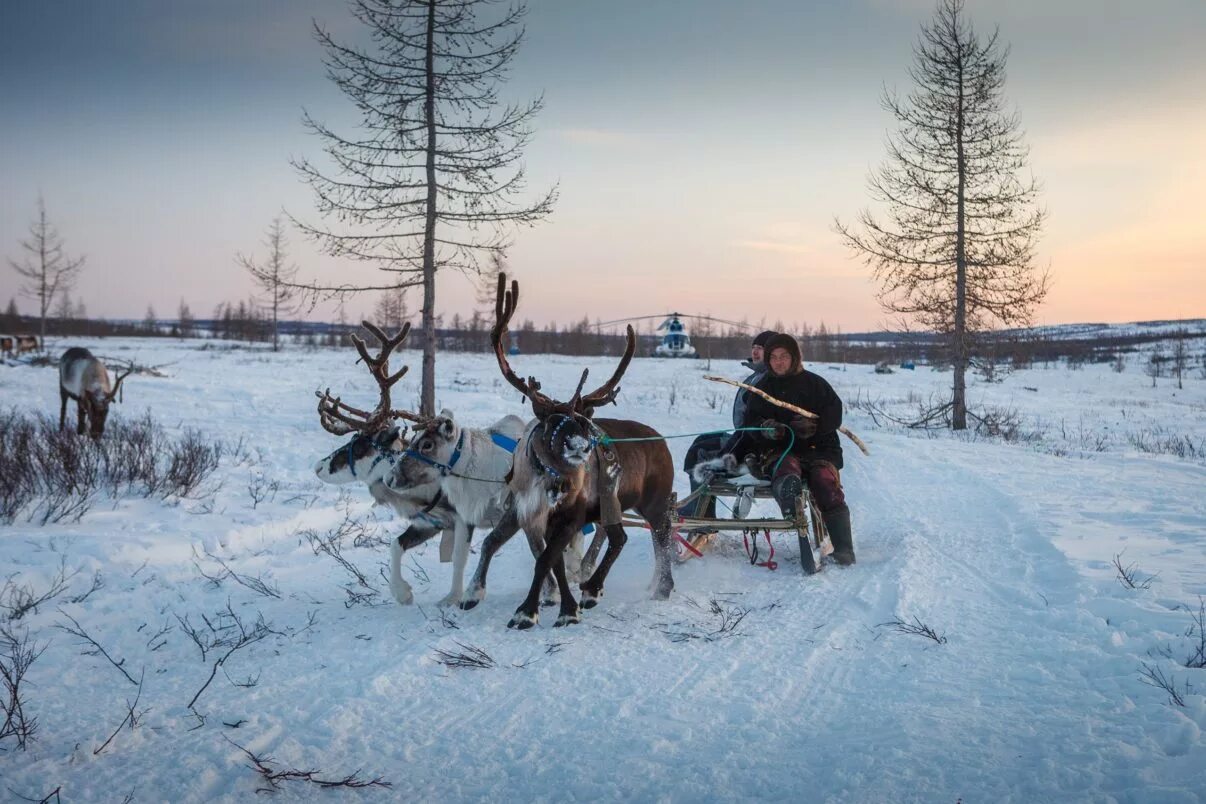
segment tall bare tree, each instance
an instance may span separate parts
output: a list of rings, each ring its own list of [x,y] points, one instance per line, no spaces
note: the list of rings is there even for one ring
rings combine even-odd
[[[248,256],[238,255],[237,260],[249,273],[260,290],[262,306],[271,314],[273,352],[279,350],[279,319],[281,315],[296,312],[299,292],[294,285],[298,269],[296,265],[288,264],[286,242],[280,217],[273,220],[264,241],[269,254],[263,263],[259,262]]]
[[[29,228],[29,239],[19,242],[26,255],[21,261],[9,260],[11,267],[26,280],[19,291],[38,303],[41,339],[44,344],[47,328],[47,316],[57,296],[71,290],[86,260],[84,256],[74,258],[68,257],[64,249],[64,242],[57,230],[49,221],[43,199],[39,197],[37,204],[37,215]]]
[[[886,90],[882,102],[900,126],[887,140],[887,161],[868,178],[872,198],[883,207],[881,218],[863,209],[856,229],[837,221],[835,227],[848,246],[872,268],[881,285],[880,302],[885,310],[947,336],[954,372],[952,400],[946,405],[952,429],[967,428],[966,373],[977,333],[999,326],[1025,326],[1048,291],[1048,274],[1034,267],[1036,242],[1046,215],[1036,204],[1040,186],[1026,172],[1029,150],[1025,147],[1017,113],[1004,111],[1006,46],[1000,44],[997,32],[981,40],[963,13],[964,0],[940,0],[934,18],[922,30],[909,73],[914,86],[906,97]]]
[[[543,104],[540,98],[527,104],[501,105],[498,90],[522,41],[525,8],[521,3],[493,12],[499,0],[351,0],[352,13],[368,29],[370,45],[362,48],[337,42],[317,24],[314,32],[324,50],[328,75],[362,114],[359,136],[346,138],[306,114],[305,125],[320,138],[334,168],[326,172],[303,158],[293,163],[316,193],[318,210],[337,225],[319,228],[297,220],[298,225],[321,243],[327,253],[376,263],[387,276],[380,284],[305,283],[309,289],[336,294],[421,286],[423,347],[421,409],[426,415],[435,413],[435,330],[436,272],[446,267],[477,273],[480,256],[502,252],[514,225],[532,225],[551,211],[555,188],[533,200],[526,199],[522,152],[530,136],[530,123]]]

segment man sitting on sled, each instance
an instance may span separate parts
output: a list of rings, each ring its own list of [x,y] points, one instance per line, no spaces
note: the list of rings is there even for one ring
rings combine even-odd
[[[819,418],[807,418],[752,394],[741,425],[767,428],[771,432],[747,432],[733,453],[740,456],[752,453],[758,457],[754,462],[772,482],[772,492],[785,518],[794,518],[802,486],[805,481],[820,510],[834,549],[833,560],[842,566],[855,563],[849,512],[838,473],[843,465],[843,455],[837,432],[842,423],[842,401],[824,378],[803,368],[800,348],[793,337],[777,333],[764,346],[769,372],[754,385],[775,399],[815,413]]]

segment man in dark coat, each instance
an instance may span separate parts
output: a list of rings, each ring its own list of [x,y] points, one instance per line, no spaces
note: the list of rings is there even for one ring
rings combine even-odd
[[[772,482],[772,490],[785,518],[794,518],[802,485],[805,481],[820,510],[834,547],[833,558],[839,565],[855,564],[849,512],[838,473],[843,465],[842,450],[837,431],[842,422],[842,401],[825,379],[803,368],[799,345],[790,335],[778,334],[769,339],[764,346],[769,371],[755,386],[774,398],[815,413],[819,418],[807,418],[752,394],[742,426],[768,428],[771,432],[749,434],[742,446],[762,457]]]
[[[698,436],[687,450],[683,467],[689,476],[690,487],[693,492],[700,484],[695,480],[692,471],[696,464],[714,458],[730,450],[737,443],[736,434],[716,433]],[[750,358],[741,364],[753,372],[743,381],[749,385],[756,385],[766,374],[768,369],[764,361],[764,346],[776,332],[768,330],[760,333],[752,340]],[[744,389],[739,389],[734,400],[732,412],[733,427],[738,428],[742,426],[752,393]],[[715,498],[711,498],[703,511],[697,513],[700,517],[715,518]],[[687,515],[697,515],[693,504],[682,511]]]

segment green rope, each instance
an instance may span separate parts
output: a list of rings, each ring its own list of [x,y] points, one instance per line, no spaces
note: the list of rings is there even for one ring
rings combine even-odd
[[[735,432],[773,432],[773,428],[759,427],[741,427],[692,433],[633,438],[612,438],[603,433],[598,442],[604,445],[627,442],[640,442],[664,440],[675,438],[693,437],[707,435],[725,434]],[[781,464],[790,453],[795,441],[795,432],[788,426],[788,433],[790,437],[788,445],[776,462],[772,471],[772,477],[777,473]]]
[[[743,427],[739,428],[724,429],[673,435],[661,435],[649,437],[629,438],[612,438],[605,434],[599,439],[600,443],[605,445],[614,443],[654,441],[697,436],[723,434],[746,431],[757,432],[770,432],[773,428],[753,427]]]

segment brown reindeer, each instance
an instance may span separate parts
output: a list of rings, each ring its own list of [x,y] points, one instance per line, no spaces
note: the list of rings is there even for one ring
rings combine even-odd
[[[86,419],[91,437],[99,438],[103,433],[110,405],[117,396],[123,380],[133,371],[132,367],[119,374],[114,384],[110,387],[109,375],[105,365],[88,350],[80,347],[71,347],[63,355],[59,364],[61,405],[60,430],[64,428],[68,399],[74,399],[77,403],[77,434],[84,434]]]
[[[492,343],[502,375],[531,402],[535,416],[518,444],[509,483],[520,527],[546,542],[537,562],[530,590],[507,626],[528,629],[537,624],[542,582],[551,568],[560,589],[560,611],[556,626],[580,622],[579,606],[569,586],[563,556],[565,547],[586,522],[599,522],[608,537],[608,548],[593,575],[581,585],[582,607],[593,608],[602,595],[605,580],[627,539],[619,518],[622,510],[633,509],[651,524],[654,542],[655,566],[652,597],[665,600],[673,589],[670,510],[674,468],[668,448],[655,430],[636,421],[592,418],[596,408],[614,401],[619,391],[618,382],[629,365],[637,344],[634,330],[628,326],[626,352],[609,381],[587,395],[581,392],[589,371],[584,371],[575,393],[567,404],[543,395],[534,376],[523,382],[510,368],[503,343],[518,300],[518,282],[507,291],[505,275],[500,275],[496,300],[496,320],[492,333]]]

